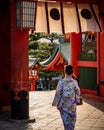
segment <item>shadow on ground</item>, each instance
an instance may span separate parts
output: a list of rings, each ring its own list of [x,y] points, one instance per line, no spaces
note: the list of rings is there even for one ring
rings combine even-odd
[[[31,123],[24,123],[19,121],[19,120],[15,122],[16,121],[12,122],[14,121],[11,121],[10,116],[10,112],[8,111],[3,111],[1,112],[0,110],[0,130],[28,130],[26,129],[30,130],[34,130],[33,129],[31,125]]]
[[[104,112],[104,102],[93,100],[95,99],[89,99],[85,97],[83,97],[83,101],[87,103],[88,104],[89,104],[103,112]]]

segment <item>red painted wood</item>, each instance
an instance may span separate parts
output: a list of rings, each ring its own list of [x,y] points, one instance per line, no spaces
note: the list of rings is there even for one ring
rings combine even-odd
[[[81,93],[84,94],[86,94],[97,95],[97,92],[93,90],[85,89],[81,89]]]
[[[104,83],[102,86],[100,83],[100,96],[103,96],[104,98]]]
[[[64,70],[64,66],[66,63],[62,56],[60,52],[59,51],[51,63],[47,65],[48,66],[43,69],[45,70]]]
[[[1,0],[0,13],[0,19],[1,17],[0,24],[0,105],[6,105],[10,104],[10,95],[9,91],[10,87],[10,11],[8,7],[9,1],[7,3],[2,0]]]
[[[15,2],[13,2],[11,8],[11,13],[12,11],[11,18],[11,26],[12,24],[11,29],[11,89],[18,89],[19,91],[23,89],[26,89],[28,92],[28,30],[21,30],[16,28],[16,15]]]
[[[70,33],[70,43],[71,57],[71,63],[68,64],[72,64],[72,65],[74,68],[74,72],[76,76],[78,76],[78,72],[79,74],[78,69],[77,62],[79,58],[79,56],[81,52],[81,34],[79,33]]]
[[[104,49],[103,51],[104,47],[104,32],[101,32],[100,35],[100,71],[99,69],[100,73],[100,81],[104,81]],[[103,96],[104,96],[104,84],[100,84],[100,95]]]
[[[98,65],[97,62],[89,61],[77,61],[77,65],[80,66],[88,67],[97,68]]]
[[[100,46],[100,35],[98,31],[97,36],[97,42],[95,43],[97,43],[96,47],[97,53],[96,52],[97,60],[97,65],[98,63],[97,70],[97,84],[100,88],[99,83],[100,85],[99,80],[100,82],[99,78],[100,80],[100,76],[99,69],[100,69],[99,66],[100,62],[99,64],[100,58],[99,56],[100,52],[100,48],[99,50]]]

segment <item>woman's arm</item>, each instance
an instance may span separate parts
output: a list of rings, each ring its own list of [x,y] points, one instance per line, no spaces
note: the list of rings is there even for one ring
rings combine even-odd
[[[55,94],[52,104],[52,106],[57,106],[60,100],[62,95],[63,87],[61,80],[58,82],[58,83]]]
[[[80,89],[77,81],[75,81],[75,90],[76,98],[76,102],[79,103],[80,101],[80,95],[81,97],[80,93]]]

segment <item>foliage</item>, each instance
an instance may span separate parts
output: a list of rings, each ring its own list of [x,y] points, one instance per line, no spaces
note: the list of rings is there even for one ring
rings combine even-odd
[[[45,33],[34,33],[29,35],[29,40],[32,41],[36,41],[45,36]]]
[[[29,44],[29,52],[31,49],[35,49],[33,50],[37,49],[39,42],[37,41],[30,41]]]
[[[41,61],[43,61],[49,58],[54,48],[54,45],[47,43],[44,42],[44,43],[39,42],[37,48],[38,49],[30,49],[29,54],[34,56],[34,57],[38,59],[39,63]]]
[[[44,37],[49,40],[50,40],[51,43],[53,43],[55,39],[56,41],[61,35],[62,34],[52,33],[51,34],[45,35],[42,36]]]
[[[58,39],[60,35],[59,35],[56,33],[49,34],[47,35],[44,33],[34,33],[30,35],[29,36],[29,40],[30,38],[29,43],[29,55],[33,56],[31,57],[37,58],[39,62],[42,61],[43,61],[49,58],[52,53],[54,49],[55,44],[54,40]],[[43,42],[37,41],[41,38],[43,38],[43,37],[51,41],[49,43],[47,42]]]
[[[56,77],[62,75],[62,71],[60,70],[56,71],[48,70],[44,70],[42,68],[39,74],[40,77],[43,78],[47,78],[51,79],[52,77]]]
[[[37,59],[39,62],[44,61],[50,57],[53,52],[55,45],[54,39],[55,40],[57,40],[58,39],[60,35],[56,33],[49,34],[47,35],[43,33],[33,33],[35,34],[31,34],[29,37],[29,55],[30,55],[35,58],[37,58]],[[50,81],[49,87],[51,85],[51,81],[52,77],[56,77],[62,75],[62,71],[58,71],[44,70],[41,69],[39,73],[39,77],[44,78],[45,78],[46,82],[48,78]],[[45,38],[49,40],[51,41],[49,43],[45,42],[43,42],[37,41],[41,38]]]

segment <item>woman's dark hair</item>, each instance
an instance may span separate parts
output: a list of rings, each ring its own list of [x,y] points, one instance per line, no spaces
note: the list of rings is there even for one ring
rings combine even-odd
[[[73,67],[71,65],[67,65],[65,68],[65,72],[69,75],[73,73]]]

